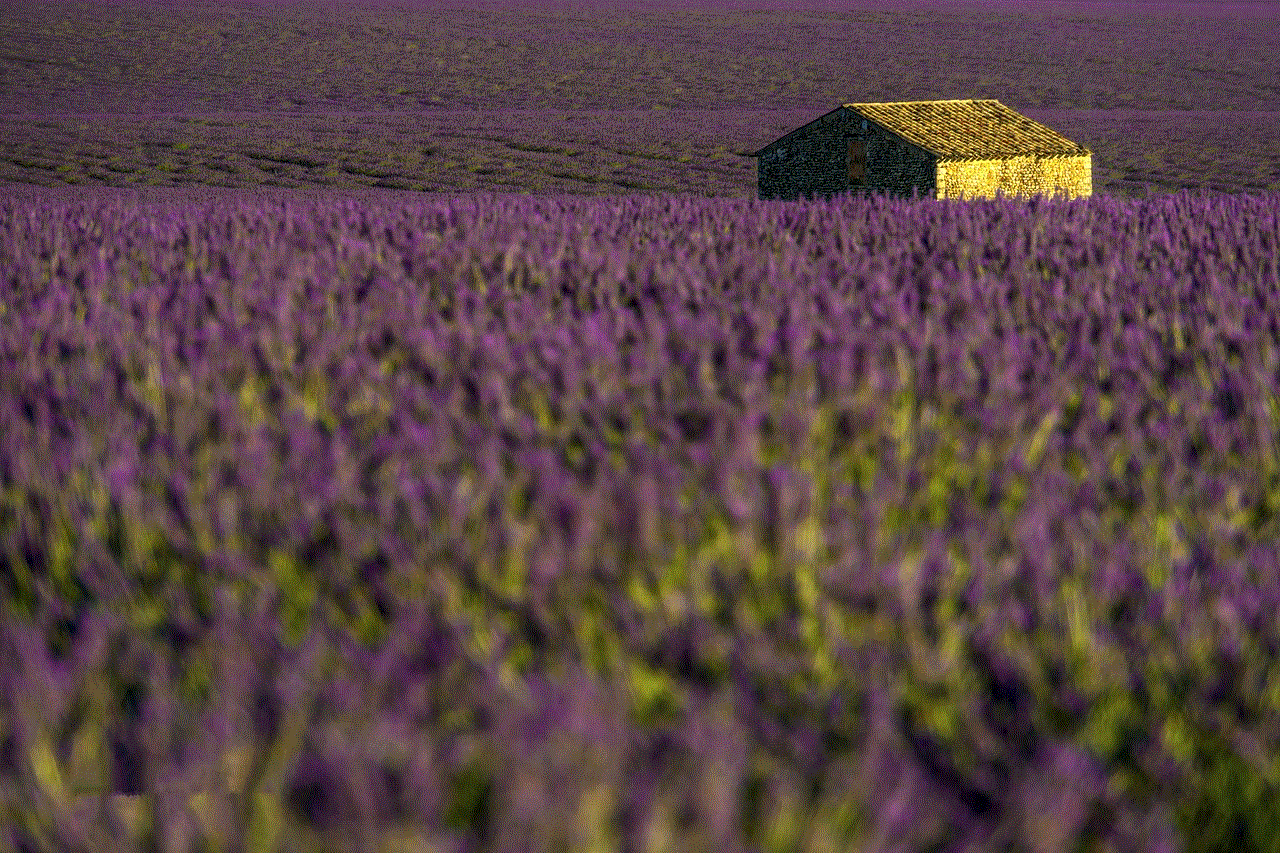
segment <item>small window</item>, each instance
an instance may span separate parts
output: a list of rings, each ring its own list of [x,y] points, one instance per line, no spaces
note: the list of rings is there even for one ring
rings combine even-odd
[[[848,178],[850,186],[863,186],[866,176],[866,142],[852,139],[848,144]]]

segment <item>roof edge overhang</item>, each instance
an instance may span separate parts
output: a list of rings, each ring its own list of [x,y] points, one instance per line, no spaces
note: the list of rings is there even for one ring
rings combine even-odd
[[[936,155],[938,162],[977,162],[995,160],[1011,159],[1017,157],[1034,157],[1038,159],[1066,159],[1090,156],[1094,153],[1089,149],[1082,147],[1075,151],[1045,152],[1018,152],[1006,154],[995,154],[987,156],[980,156]]]
[[[780,144],[801,131],[843,110],[848,109],[848,105],[841,105],[796,128],[771,142],[759,149],[745,156],[758,157],[762,156],[764,152],[775,146]]]
[[[1061,158],[1082,157],[1093,153],[1090,149],[1077,145],[1077,150],[1070,151],[1017,153],[988,156],[967,157],[943,154],[930,146],[904,136],[902,132],[888,127],[860,110],[861,105],[872,106],[876,104],[851,103],[845,103],[798,127],[759,149],[744,156],[758,158],[768,150],[784,142],[797,133],[843,110],[853,113],[903,141],[932,156],[940,162],[972,162],[1003,159],[1022,156],[1035,156],[1041,158]],[[987,98],[966,98],[962,99],[940,99],[913,101],[889,102],[898,104],[989,102],[996,103],[1007,109],[1013,110],[995,99]]]

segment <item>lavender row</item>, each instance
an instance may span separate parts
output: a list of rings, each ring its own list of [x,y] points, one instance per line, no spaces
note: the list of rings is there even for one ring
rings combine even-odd
[[[746,155],[829,110],[834,102],[799,108],[791,102],[778,110],[700,109],[589,111],[492,109],[484,111],[429,110],[347,114],[67,115],[40,118],[0,115],[0,181],[23,185],[148,187],[181,185],[196,193],[207,187],[311,187],[347,195],[376,187],[461,194],[473,192],[526,192],[544,195],[611,195],[636,192],[748,197],[756,196],[756,162]],[[1138,197],[1195,187],[1224,192],[1280,191],[1280,112],[1112,110],[1043,110],[1014,103],[1021,111],[1093,150],[1095,194]],[[25,192],[15,184],[6,193]]]
[[[104,195],[0,202],[0,473],[0,562],[4,562],[0,763],[7,846],[83,850],[121,838],[137,849],[658,849],[862,849],[1211,850],[1273,838],[1276,828],[1280,466],[1276,450],[1280,196],[1181,195],[1138,202],[844,200],[791,204],[665,196],[601,199],[498,196],[142,200]]]
[[[619,3],[597,9],[505,7],[412,8],[379,2],[329,4],[193,5],[133,0],[119,4],[0,3],[0,112],[24,115],[126,113],[347,113],[368,110],[402,114],[425,110],[829,109],[837,103],[990,96],[1019,108],[1220,110],[1253,111],[1274,106],[1277,75],[1276,8],[1270,4],[1052,4],[916,3],[887,10],[867,3],[835,10],[795,3],[782,8],[645,8],[645,4]]]

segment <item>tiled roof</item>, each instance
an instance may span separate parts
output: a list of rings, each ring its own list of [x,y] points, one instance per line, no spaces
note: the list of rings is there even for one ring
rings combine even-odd
[[[851,103],[843,105],[915,144],[943,158],[975,159],[1026,154],[1055,155],[1078,155],[1087,153],[1087,149],[1074,143],[1047,127],[1024,116],[995,100],[942,100],[880,103]]]

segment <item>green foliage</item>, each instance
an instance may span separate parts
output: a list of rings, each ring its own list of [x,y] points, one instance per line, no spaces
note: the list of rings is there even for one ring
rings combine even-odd
[[[29,617],[48,604],[43,598],[50,593],[60,601],[72,606],[78,605],[90,595],[77,571],[80,538],[62,506],[45,501],[25,488],[10,486],[0,490],[0,558],[9,568],[3,578],[4,605],[16,612]]]
[[[1132,765],[1138,744],[1149,736],[1149,718],[1137,704],[1131,692],[1120,689],[1100,695],[1091,703],[1080,732],[1080,737],[1084,745],[1109,764]]]
[[[1221,853],[1226,850],[1244,853],[1276,853],[1280,848],[1280,776],[1274,755],[1263,758],[1267,765],[1260,768],[1258,759],[1246,760],[1218,737],[1202,737],[1196,744],[1194,768],[1187,787],[1174,809],[1186,845],[1186,853]]]
[[[347,632],[366,647],[375,648],[386,639],[389,628],[386,619],[379,611],[372,595],[368,590],[357,584],[353,584],[344,591],[325,598],[323,602],[327,623]]]
[[[676,720],[680,709],[679,690],[669,675],[660,669],[652,667],[640,660],[632,660],[629,669],[630,674],[629,685],[632,701],[631,710],[632,718],[637,724],[646,728],[653,728]]]
[[[301,642],[311,624],[319,598],[318,580],[309,569],[300,565],[296,557],[284,551],[272,550],[267,558],[269,576],[279,597],[280,616],[286,642],[294,646]]]
[[[447,827],[465,832],[475,837],[486,831],[493,815],[495,792],[495,782],[488,761],[477,758],[468,761],[451,774],[447,788],[447,800],[444,806],[443,819]]]
[[[255,790],[250,797],[248,821],[244,835],[246,853],[275,853],[279,848],[282,832],[285,826],[283,810],[279,797],[265,790]]]

